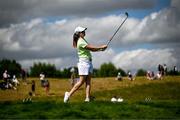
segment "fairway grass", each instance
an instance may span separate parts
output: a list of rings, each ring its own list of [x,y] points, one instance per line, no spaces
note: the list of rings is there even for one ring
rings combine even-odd
[[[114,103],[102,101],[96,101],[89,103],[80,102],[76,102],[65,104],[61,102],[53,101],[54,100],[50,101],[39,101],[30,103],[14,102],[4,102],[0,104],[1,109],[0,110],[0,118],[3,119],[58,119],[111,119],[179,119],[180,117],[180,102],[178,101],[164,101],[142,102],[137,102],[131,103],[127,102],[119,103]]]
[[[44,88],[40,87],[40,81],[36,78],[29,78],[29,81],[34,80],[36,81],[36,96],[32,98],[32,102],[23,103],[22,100],[27,97],[27,94],[30,90],[31,84],[24,85],[23,83],[19,86],[17,91],[11,90],[0,90],[0,118],[3,119],[67,119],[123,119],[180,119],[180,77],[167,76],[162,80],[151,81],[147,80],[143,77],[139,77],[134,81],[129,81],[125,77],[123,81],[117,81],[113,78],[92,78],[92,95],[94,99],[91,103],[84,103],[85,91],[84,86],[81,87],[79,91],[72,96],[69,103],[65,104],[64,105],[63,100],[64,92],[70,90],[71,87],[68,79],[50,79],[50,95],[46,96]],[[125,100],[121,103],[113,103],[109,100],[114,96],[122,97]]]

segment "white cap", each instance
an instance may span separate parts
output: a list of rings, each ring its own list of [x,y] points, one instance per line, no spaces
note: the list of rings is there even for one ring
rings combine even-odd
[[[112,99],[111,97],[111,102],[117,102],[117,99],[113,97]]]
[[[85,31],[87,28],[82,27],[78,26],[79,27],[76,27],[74,32],[76,33]]]
[[[122,98],[118,98],[117,101],[118,102],[123,102],[123,99]]]

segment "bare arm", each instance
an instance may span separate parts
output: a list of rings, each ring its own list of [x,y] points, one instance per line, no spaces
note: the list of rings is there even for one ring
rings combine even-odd
[[[94,52],[99,51],[104,51],[107,47],[107,45],[96,46],[88,44],[85,48],[89,50]]]

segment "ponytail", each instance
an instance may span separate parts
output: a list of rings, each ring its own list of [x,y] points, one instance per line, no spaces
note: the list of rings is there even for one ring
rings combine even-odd
[[[80,34],[74,33],[73,38],[73,47],[76,48],[77,46],[77,42],[80,36],[78,35]]]

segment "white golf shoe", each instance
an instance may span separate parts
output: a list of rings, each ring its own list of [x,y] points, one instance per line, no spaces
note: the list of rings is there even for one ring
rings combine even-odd
[[[123,102],[123,99],[122,98],[118,98],[117,102]]]
[[[69,92],[65,92],[64,99],[64,103],[67,103],[69,99]]]
[[[90,102],[90,98],[86,98],[85,101],[86,102]]]

